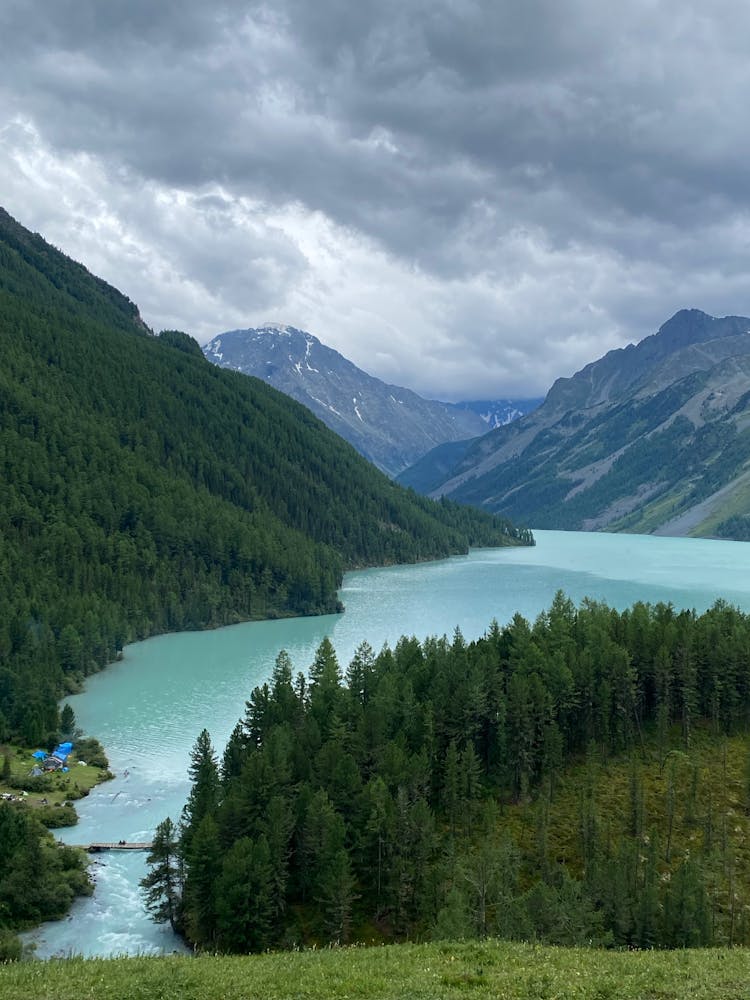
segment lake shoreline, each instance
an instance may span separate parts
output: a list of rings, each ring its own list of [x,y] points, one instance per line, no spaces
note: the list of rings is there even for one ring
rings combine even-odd
[[[677,607],[708,607],[719,595],[750,610],[749,549],[740,543],[630,535],[539,531],[536,546],[473,550],[468,554],[425,563],[347,572],[339,594],[348,610],[343,614],[243,623],[220,629],[164,634],[126,647],[122,658],[88,679],[86,691],[70,698],[83,729],[99,733],[119,777],[105,789],[98,789],[81,803],[80,833],[88,840],[144,839],[167,814],[176,820],[189,790],[187,767],[191,747],[202,728],[207,727],[220,752],[254,687],[268,678],[280,649],[287,649],[295,671],[306,671],[323,636],[329,636],[343,667],[363,640],[377,650],[405,635],[450,635],[457,626],[468,641],[485,633],[494,618],[503,627],[517,611],[531,621],[550,604],[556,590],[562,589],[577,603],[586,596],[624,608],[639,600],[655,603],[672,601]],[[75,911],[75,933],[70,925],[44,929],[41,957],[77,950],[89,955],[173,950],[174,942],[144,915],[137,883],[144,873],[142,862],[132,859],[110,859],[99,869],[96,896]]]

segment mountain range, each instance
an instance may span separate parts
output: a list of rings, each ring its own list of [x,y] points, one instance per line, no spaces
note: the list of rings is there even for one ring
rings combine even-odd
[[[205,356],[217,365],[260,378],[305,405],[332,429],[388,475],[393,477],[440,443],[466,440],[484,434],[488,428],[504,424],[537,405],[540,400],[509,400],[451,403],[425,399],[407,388],[388,384],[369,374],[307,332],[286,325],[269,324],[262,327],[224,332],[212,339],[203,349]]]
[[[445,496],[510,516],[519,516],[535,527],[750,538],[750,319],[739,316],[716,318],[696,309],[679,311],[654,334],[631,346],[611,351],[570,378],[557,379],[539,409],[470,443],[436,449],[400,476],[398,480],[433,496]]]

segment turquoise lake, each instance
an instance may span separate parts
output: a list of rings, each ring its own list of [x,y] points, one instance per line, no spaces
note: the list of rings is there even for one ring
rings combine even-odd
[[[80,728],[102,740],[117,778],[78,803],[79,825],[61,834],[68,843],[149,840],[157,823],[170,814],[176,821],[188,792],[187,759],[198,732],[207,727],[219,755],[253,688],[267,678],[280,649],[288,650],[296,670],[307,671],[320,640],[329,635],[344,666],[363,639],[377,650],[404,635],[451,635],[457,625],[468,640],[483,634],[494,618],[503,626],[517,611],[531,619],[549,605],[557,589],[563,589],[576,603],[586,596],[622,609],[638,600],[704,610],[720,597],[750,612],[750,547],[747,543],[624,535],[539,531],[535,548],[476,550],[464,557],[410,566],[347,573],[341,594],[347,612],[341,615],[244,624],[213,631],[162,636],[127,647],[122,660],[88,680],[85,692],[70,699]],[[143,910],[137,882],[145,872],[145,854],[115,853],[97,859],[92,869],[98,886],[93,897],[77,902],[66,920],[45,925],[25,938],[36,944],[38,957],[72,954],[97,955],[169,952],[182,947],[169,931],[152,923]]]

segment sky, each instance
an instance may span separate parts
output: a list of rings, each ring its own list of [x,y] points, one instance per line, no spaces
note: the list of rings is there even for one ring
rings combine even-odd
[[[0,202],[11,215],[130,296],[152,329],[181,328],[203,343],[222,331],[279,321],[307,330],[375,376],[447,400],[539,395],[603,353],[651,334],[679,308],[700,308],[715,315],[750,314],[749,58],[750,6],[737,0],[630,0],[626,5],[589,0],[285,0],[269,3],[171,0],[2,0],[0,12]]]

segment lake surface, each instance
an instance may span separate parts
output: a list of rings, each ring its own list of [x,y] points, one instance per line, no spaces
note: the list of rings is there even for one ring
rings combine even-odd
[[[561,588],[577,603],[586,595],[621,609],[639,600],[704,610],[720,597],[750,612],[750,543],[624,535],[539,531],[535,548],[477,550],[464,557],[410,566],[347,573],[341,595],[347,611],[341,615],[244,624],[213,631],[162,636],[125,648],[123,660],[88,680],[85,692],[69,699],[81,729],[101,739],[117,777],[78,803],[79,825],[61,833],[66,842],[149,841],[156,825],[168,815],[177,820],[188,791],[187,768],[189,753],[201,728],[208,728],[219,756],[253,688],[268,678],[280,648],[288,650],[296,670],[307,671],[320,640],[329,635],[344,667],[364,639],[376,650],[404,635],[451,635],[457,625],[468,640],[483,635],[493,618],[503,625],[518,611],[530,620],[549,605],[556,591]],[[145,854],[129,852],[101,856],[92,867],[98,886],[93,897],[76,903],[68,919],[48,924],[25,938],[36,943],[39,957],[74,954],[95,955],[170,952],[182,946],[169,931],[152,923],[143,910],[137,881],[145,874]]]

